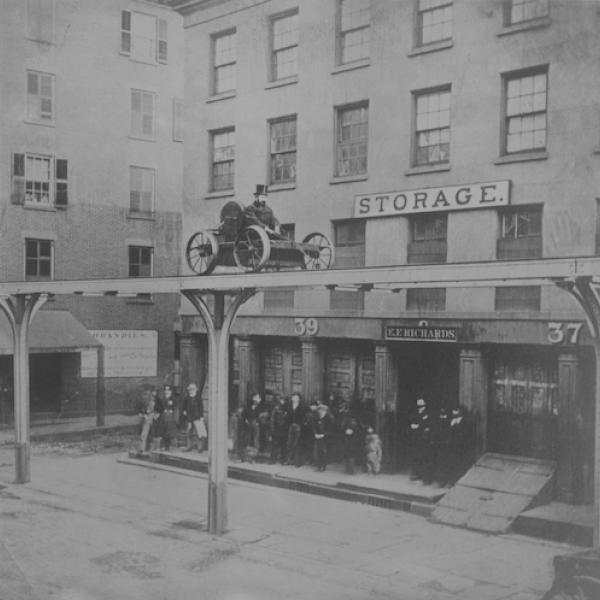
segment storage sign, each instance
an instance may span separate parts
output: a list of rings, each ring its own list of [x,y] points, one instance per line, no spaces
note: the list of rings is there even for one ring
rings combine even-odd
[[[510,180],[430,188],[425,188],[413,190],[372,194],[364,194],[355,196],[354,217],[361,218],[384,217],[421,213],[486,208],[494,208],[508,205],[510,201]]]

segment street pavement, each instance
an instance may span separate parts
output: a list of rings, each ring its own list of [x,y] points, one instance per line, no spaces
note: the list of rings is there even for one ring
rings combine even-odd
[[[96,600],[100,599],[195,600],[345,599],[454,600],[538,600],[551,583],[553,555],[579,550],[575,547],[513,535],[493,536],[432,523],[417,515],[231,480],[228,485],[229,531],[220,538],[205,532],[207,488],[205,475],[173,469],[150,469],[117,463],[118,454],[52,455],[33,456],[31,483],[24,485],[11,484],[14,474],[10,458],[0,451],[0,600]]]

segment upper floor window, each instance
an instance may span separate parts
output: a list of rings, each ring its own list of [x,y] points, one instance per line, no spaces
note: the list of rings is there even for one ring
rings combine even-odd
[[[43,123],[52,123],[54,120],[54,106],[55,76],[52,74],[34,71],[27,71],[27,120]]]
[[[547,133],[547,94],[548,78],[547,67],[516,73],[504,75],[504,105],[505,109],[504,136],[504,150],[505,154],[528,151],[542,151],[546,149]]]
[[[338,34],[338,63],[344,64],[368,58],[370,53],[370,8],[371,0],[339,0],[338,9],[339,13],[338,18],[339,27]]]
[[[271,184],[286,183],[293,183],[296,179],[296,116],[275,120],[270,122],[270,158],[271,176],[270,180]]]
[[[173,141],[177,141],[179,142],[183,141],[184,115],[184,104],[183,100],[179,99],[173,99],[172,116],[172,135]]]
[[[538,258],[542,257],[542,207],[537,205],[532,207],[513,207],[500,212],[500,236],[497,247],[497,258],[506,260],[517,259]]]
[[[415,165],[432,165],[449,162],[450,156],[450,89],[446,89],[430,92],[416,94],[415,143]]]
[[[212,159],[211,182],[211,191],[233,190],[234,185],[235,163],[235,130],[231,128],[212,133]]]
[[[150,63],[166,63],[168,58],[167,21],[148,14],[124,10],[121,14],[121,38],[120,51],[135,60]]]
[[[128,246],[129,266],[128,273],[129,277],[152,277],[153,247],[143,246]]]
[[[335,257],[334,268],[359,268],[365,266],[365,255],[366,223],[364,219],[338,221],[333,224],[334,230]],[[340,290],[335,289],[330,292],[330,309],[355,312],[364,310],[364,291]]]
[[[446,306],[446,288],[407,288],[406,305],[407,311],[444,311]]]
[[[411,233],[411,240],[408,245],[407,259],[408,263],[413,264],[442,263],[446,262],[447,248],[447,214],[423,214],[412,217],[410,221]]]
[[[156,95],[151,92],[141,90],[131,89],[131,136],[153,139],[155,136],[155,103]]]
[[[27,37],[35,40],[49,43],[54,42],[55,32],[55,4],[54,0],[27,0]]]
[[[217,35],[212,38],[213,48],[213,70],[212,93],[217,94],[236,90],[236,32],[234,30]]]
[[[53,241],[45,239],[25,239],[25,280],[48,280],[53,278]]]
[[[155,186],[155,173],[154,169],[134,166],[130,166],[130,211],[136,213],[152,213],[154,210]]]
[[[503,286],[495,288],[495,311],[539,311],[541,306],[541,286]]]
[[[336,157],[336,176],[343,176],[365,174],[367,170],[368,124],[368,103],[337,108]]]
[[[26,204],[46,206],[66,206],[68,201],[68,163],[66,159],[57,159],[51,156],[26,153],[14,153],[12,163],[12,189],[11,200],[13,204]]]
[[[548,17],[550,8],[549,4],[549,0],[507,0],[505,7],[505,25],[511,25]]]
[[[453,17],[453,5],[452,0],[418,0],[418,45],[424,45],[440,41],[452,39]]]
[[[271,22],[272,28],[272,38],[271,79],[274,81],[297,75],[298,71],[298,11],[292,13],[280,16],[274,17]]]

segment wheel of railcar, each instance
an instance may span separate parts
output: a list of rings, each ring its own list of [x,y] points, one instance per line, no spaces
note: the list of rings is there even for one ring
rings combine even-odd
[[[247,271],[258,271],[266,262],[270,256],[271,248],[270,240],[265,230],[255,225],[251,225],[241,231],[234,244],[233,253],[236,264],[241,268]]]
[[[308,246],[304,250],[304,267],[309,270],[325,270],[331,267],[335,259],[334,247],[328,237],[318,232],[314,232],[306,236],[302,243]]]
[[[216,265],[218,253],[218,241],[215,235],[209,231],[200,231],[191,236],[187,244],[186,251],[186,257],[187,263],[191,270],[197,274],[202,275],[210,273]]]

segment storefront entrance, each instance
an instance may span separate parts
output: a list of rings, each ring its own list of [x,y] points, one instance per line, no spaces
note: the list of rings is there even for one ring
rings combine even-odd
[[[288,396],[295,392],[302,392],[302,357],[300,344],[296,340],[284,341],[278,340],[271,343],[265,344],[263,348],[262,371],[262,385],[267,403],[272,403],[274,394],[278,393],[284,396]]]
[[[538,349],[513,348],[499,352],[492,360],[490,392],[488,410],[487,450],[491,452],[544,459],[553,459],[557,458],[558,424],[558,374],[556,357],[551,353]]]

